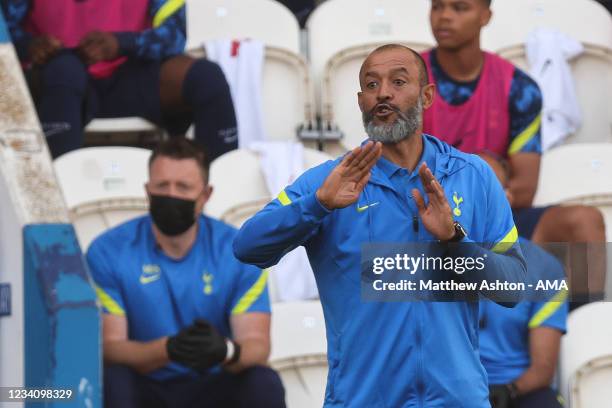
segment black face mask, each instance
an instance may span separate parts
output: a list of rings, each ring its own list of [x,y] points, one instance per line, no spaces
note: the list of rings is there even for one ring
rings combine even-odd
[[[195,222],[195,200],[188,200],[167,196],[150,194],[150,207],[149,211],[155,224],[164,235],[171,236],[179,235],[187,231]]]

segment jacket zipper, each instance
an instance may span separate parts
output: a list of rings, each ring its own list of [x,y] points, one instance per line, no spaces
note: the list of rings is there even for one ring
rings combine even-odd
[[[417,394],[417,403],[418,407],[424,407],[424,399],[425,387],[422,356],[423,330],[423,319],[424,321],[423,305],[421,301],[415,303],[418,314],[417,325],[415,333],[415,338],[417,357],[417,378],[416,382]],[[417,234],[417,241],[419,241],[419,230],[418,226],[419,220],[417,214],[413,219],[413,228]],[[443,183],[444,176],[443,175],[438,178],[438,181],[443,189],[444,188]],[[416,217],[416,226],[415,223],[415,219]],[[418,208],[417,213],[418,215]]]
[[[424,389],[424,379],[422,363],[422,314],[421,303],[420,301],[414,304],[419,309],[417,309],[419,316],[417,320],[417,328],[415,332],[415,339],[417,355],[416,357],[417,365],[417,379],[416,383],[417,391],[417,399],[418,407],[424,407],[423,399]]]

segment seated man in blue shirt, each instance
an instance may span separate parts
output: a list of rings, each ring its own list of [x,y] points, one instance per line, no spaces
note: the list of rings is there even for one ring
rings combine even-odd
[[[539,281],[560,283],[564,277],[563,267],[554,257],[536,245],[521,238],[521,248],[527,263],[529,281],[534,289],[528,296],[529,298],[511,309],[505,308],[484,299],[480,304],[480,357],[488,375],[491,393],[492,408],[561,408],[560,398],[550,386],[556,369],[559,352],[561,336],[566,332],[566,321],[568,312],[567,291],[561,287],[548,290],[536,290]]]
[[[127,222],[103,234],[93,242],[87,253],[87,259],[103,310],[103,337],[104,359],[107,365],[105,372],[105,399],[107,407],[284,407],[284,392],[279,378],[275,372],[265,367],[270,351],[270,307],[266,284],[268,272],[240,263],[232,254],[231,243],[236,233],[235,229],[221,222],[202,215],[202,208],[211,195],[212,187],[208,185],[208,163],[203,151],[190,141],[179,137],[160,144],[152,154],[149,164],[150,178],[146,188],[150,203],[150,214]]]

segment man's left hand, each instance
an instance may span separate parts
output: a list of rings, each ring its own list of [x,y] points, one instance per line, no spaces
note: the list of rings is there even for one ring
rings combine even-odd
[[[114,34],[106,32],[96,31],[92,31],[82,38],[78,46],[78,51],[86,64],[90,65],[98,62],[116,59],[119,55],[119,43]]]
[[[226,359],[227,349],[226,339],[209,323],[201,319],[197,319],[194,324],[181,330],[178,334],[168,339],[167,348],[168,354],[171,360],[182,364],[198,371],[202,371],[221,363]]]
[[[429,200],[428,204],[426,205],[423,197],[418,189],[413,189],[412,192],[418,208],[420,218],[425,228],[436,238],[441,241],[447,241],[453,238],[455,234],[451,209],[442,187],[431,172],[426,163],[422,163],[418,171],[422,183]]]

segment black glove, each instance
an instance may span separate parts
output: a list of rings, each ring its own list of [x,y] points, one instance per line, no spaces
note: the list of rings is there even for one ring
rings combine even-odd
[[[194,324],[183,329],[175,336],[169,337],[166,345],[169,358],[173,361],[184,365],[197,371],[204,371],[224,361],[227,355],[227,348],[226,339],[221,335],[217,331],[214,327],[204,320],[197,319]]]
[[[509,385],[493,385],[489,387],[489,397],[492,408],[510,408],[514,407],[514,403],[516,394]]]

